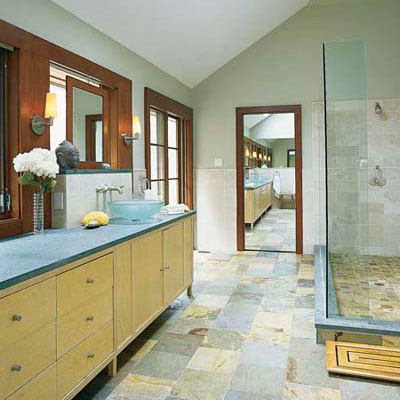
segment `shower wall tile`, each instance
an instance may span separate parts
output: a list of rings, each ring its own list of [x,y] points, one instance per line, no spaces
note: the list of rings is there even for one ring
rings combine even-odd
[[[328,163],[330,225],[331,249],[335,251],[349,251],[364,254],[394,256],[400,255],[400,228],[400,99],[371,99],[366,103],[362,101],[344,101],[327,104],[328,114],[328,142],[329,146]],[[319,202],[319,212],[318,219],[321,224],[325,217],[325,207],[324,203],[325,193],[324,182],[325,178],[324,161],[324,113],[323,102],[313,103],[313,153],[314,168],[318,168],[319,174],[314,174],[314,181],[320,181],[315,186],[315,197]],[[382,170],[387,183],[384,187],[376,187],[368,184],[369,180],[375,177],[377,164]],[[375,114],[375,105],[378,100],[383,110],[381,115]],[[367,159],[368,168],[359,165],[359,160]],[[354,229],[358,223],[360,230]],[[352,234],[359,237],[351,238]]]

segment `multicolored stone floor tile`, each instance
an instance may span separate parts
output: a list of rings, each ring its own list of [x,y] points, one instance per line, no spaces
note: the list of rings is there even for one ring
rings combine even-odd
[[[379,320],[400,321],[400,257],[368,256],[360,256],[348,254],[336,254],[330,254],[330,261],[335,292],[340,315],[353,318],[365,318]]]
[[[296,239],[295,226],[296,211],[293,209],[270,209],[267,213],[256,222],[252,230],[249,225],[245,231],[245,248],[251,250],[287,251],[295,251],[295,243]]]
[[[396,385],[329,375],[325,368],[325,346],[316,344],[314,324],[314,299],[313,258],[309,256],[298,256],[294,254],[243,252],[230,255],[197,253],[195,260],[195,282],[193,288],[194,298],[190,299],[184,294],[175,302],[118,357],[118,374],[113,378],[108,378],[105,372],[100,373],[74,400],[317,400],[400,400],[400,387]]]

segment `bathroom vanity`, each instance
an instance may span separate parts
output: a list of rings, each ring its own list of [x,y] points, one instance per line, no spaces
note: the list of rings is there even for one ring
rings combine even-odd
[[[93,230],[85,230],[79,227],[70,229],[50,230],[43,235],[27,235],[0,242],[1,265],[0,270],[0,400],[70,400],[94,377],[107,366],[110,375],[116,374],[118,354],[129,344],[186,289],[190,295],[193,278],[193,223],[194,211],[183,215],[173,216],[158,216],[158,221],[150,224],[136,225],[120,222]]]
[[[263,183],[245,184],[245,223],[250,225],[253,230],[254,223],[271,207],[272,203],[272,182],[261,182]]]

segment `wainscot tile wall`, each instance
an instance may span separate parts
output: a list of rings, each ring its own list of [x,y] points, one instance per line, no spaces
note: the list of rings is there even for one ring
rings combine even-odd
[[[53,228],[68,228],[74,226],[79,225],[83,216],[88,212],[96,210],[109,212],[107,204],[110,200],[123,200],[132,198],[132,171],[118,172],[113,173],[89,173],[59,174],[57,177],[57,184],[53,192],[52,211],[52,224]],[[122,196],[118,192],[106,193],[96,193],[96,186],[105,184],[117,186],[123,185],[124,187]],[[145,176],[145,170],[135,170],[133,174],[133,180],[136,193],[139,188],[138,184],[140,176]]]

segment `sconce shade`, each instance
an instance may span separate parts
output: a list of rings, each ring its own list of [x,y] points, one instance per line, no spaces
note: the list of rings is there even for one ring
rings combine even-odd
[[[264,160],[267,160],[267,155],[264,155],[263,159],[264,157]]]
[[[57,107],[56,94],[54,93],[47,93],[46,95],[45,114],[45,118],[56,118],[57,116]]]
[[[253,158],[257,158],[257,154],[256,151],[255,152],[254,150],[252,154]]]
[[[259,153],[259,157],[257,157],[261,160],[262,159],[262,155],[263,154]]]
[[[250,156],[250,152],[249,149],[246,148],[246,153],[245,151],[246,157],[248,157]]]
[[[133,135],[137,134],[141,134],[142,132],[141,128],[140,119],[138,116],[133,116],[132,121],[132,133]]]

